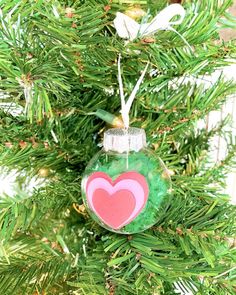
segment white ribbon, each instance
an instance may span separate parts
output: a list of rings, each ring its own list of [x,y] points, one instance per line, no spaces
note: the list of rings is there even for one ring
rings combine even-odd
[[[171,30],[176,32],[176,30],[172,28],[172,25],[176,25],[181,24],[185,16],[185,9],[179,4],[172,4],[167,7],[160,12],[150,23],[146,23],[140,24],[128,16],[122,13],[117,12],[116,17],[114,20],[114,25],[118,35],[122,38],[128,39],[132,41],[138,37],[142,38],[142,37],[154,34],[156,32],[159,30]],[[175,16],[180,16],[179,20],[173,21],[171,19]],[[185,42],[186,44],[186,39]]]
[[[121,57],[119,54],[118,63],[118,77],[119,87],[121,102],[121,110],[120,112],[126,129],[129,128],[129,112],[136,94],[142,82],[146,72],[149,65],[149,63],[148,62],[145,68],[137,82],[131,93],[126,103],[125,98],[124,92],[122,79],[121,74],[121,68],[120,61]]]

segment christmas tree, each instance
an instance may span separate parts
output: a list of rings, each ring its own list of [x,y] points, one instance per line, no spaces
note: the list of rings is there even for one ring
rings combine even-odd
[[[236,51],[233,41],[225,43],[218,38],[221,27],[235,27],[235,20],[226,12],[232,3],[228,0],[192,0],[181,1],[186,13],[181,23],[172,26],[173,32],[168,24],[149,34],[138,34],[131,38],[122,38],[114,24],[117,12],[123,13],[138,23],[147,24],[172,1],[85,0],[81,1],[24,1],[6,0],[0,2],[0,78],[1,100],[5,107],[1,107],[0,134],[1,142],[0,165],[8,173],[17,171],[18,186],[13,196],[3,193],[0,197],[0,294],[84,294],[88,295],[161,294],[235,294],[236,260],[234,239],[235,233],[235,208],[223,192],[226,174],[235,164],[236,141],[225,128],[229,120],[225,120],[209,130],[197,128],[197,121],[205,118],[210,111],[219,109],[230,94],[235,93],[236,85],[231,81],[225,80],[222,74],[210,87],[204,87],[204,79],[218,69],[231,63]],[[165,210],[159,212],[155,225],[143,232],[127,235],[110,232],[99,225],[87,214],[81,196],[81,181],[83,172],[89,161],[99,149],[104,130],[120,121],[120,98],[117,76],[117,58],[121,53],[123,87],[125,93],[130,94],[138,78],[149,61],[148,69],[134,101],[130,116],[130,126],[145,129],[149,146],[164,162],[171,174],[172,186],[171,201]],[[212,148],[210,139],[218,133],[227,140],[227,155],[221,162],[211,162],[210,157]],[[28,182],[36,178],[37,185],[29,192]],[[13,106],[24,109],[17,115],[11,112]],[[176,15],[172,23],[179,21]]]

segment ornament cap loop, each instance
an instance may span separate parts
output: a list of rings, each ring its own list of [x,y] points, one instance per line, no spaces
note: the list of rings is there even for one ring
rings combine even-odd
[[[114,151],[120,153],[126,152],[133,151],[137,152],[146,147],[146,135],[144,130],[140,128],[131,127],[127,129],[117,128],[108,129],[104,134],[103,146],[106,152],[107,151]]]

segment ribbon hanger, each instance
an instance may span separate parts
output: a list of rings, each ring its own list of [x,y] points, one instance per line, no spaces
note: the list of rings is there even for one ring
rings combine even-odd
[[[125,97],[124,92],[122,79],[121,72],[121,66],[120,62],[121,58],[121,56],[119,53],[118,62],[118,77],[119,89],[121,101],[121,111],[120,111],[124,124],[125,128],[128,129],[129,127],[129,113],[136,94],[142,82],[149,65],[149,61],[147,64],[145,68],[132,91],[127,101],[125,101]]]
[[[152,35],[159,30],[167,30],[175,32],[184,42],[192,51],[192,49],[190,45],[182,35],[171,26],[178,25],[182,23],[184,19],[186,12],[182,5],[178,4],[172,4],[163,9],[160,13],[155,16],[153,20],[149,23],[144,23],[140,24],[128,16],[122,13],[117,12],[116,17],[114,20],[114,25],[119,37],[132,41],[139,37],[140,38],[145,36]],[[180,16],[176,21],[171,21],[174,16]]]

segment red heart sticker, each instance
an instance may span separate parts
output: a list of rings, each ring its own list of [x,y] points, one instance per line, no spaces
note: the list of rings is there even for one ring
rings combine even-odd
[[[99,218],[105,224],[111,228],[117,230],[128,224],[137,217],[145,206],[148,198],[149,190],[147,182],[144,176],[134,171],[132,171],[123,173],[113,181],[105,172],[96,172],[89,176],[86,186],[86,195],[89,207]]]

